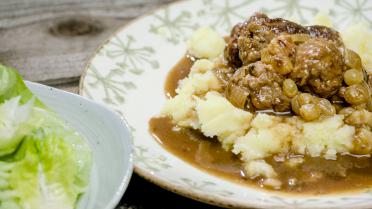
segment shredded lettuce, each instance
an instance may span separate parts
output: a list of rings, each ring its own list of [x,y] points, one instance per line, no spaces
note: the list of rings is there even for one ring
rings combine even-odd
[[[73,209],[80,195],[85,192],[88,184],[91,162],[91,151],[85,140],[39,100],[28,89],[19,75],[14,69],[0,65],[0,209]]]

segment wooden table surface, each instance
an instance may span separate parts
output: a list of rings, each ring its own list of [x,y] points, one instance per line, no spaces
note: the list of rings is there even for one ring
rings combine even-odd
[[[121,26],[138,17],[158,7],[174,1],[175,0],[0,0],[0,63],[17,68],[25,79],[49,85],[72,92],[77,93],[80,76],[85,66],[97,47]],[[162,189],[146,181],[134,174],[127,190],[118,208],[122,209],[127,208],[135,209],[160,208],[158,209],[175,208],[179,209],[186,208],[194,209],[203,208],[217,208],[185,198]]]

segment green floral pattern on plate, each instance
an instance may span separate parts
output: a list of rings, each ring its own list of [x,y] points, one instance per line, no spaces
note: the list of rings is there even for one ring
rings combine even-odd
[[[276,16],[286,18],[297,19],[302,23],[309,23],[309,17],[311,17],[316,14],[319,10],[315,7],[309,6],[302,4],[307,1],[305,0],[279,0],[277,1],[277,5],[272,7],[273,8],[262,8],[261,11],[266,13],[275,15]]]
[[[125,102],[124,97],[128,90],[129,91],[136,88],[136,86],[133,82],[129,81],[122,81],[114,79],[118,77],[119,76],[123,76],[124,72],[123,69],[114,69],[110,70],[108,74],[104,75],[99,72],[93,65],[91,65],[89,70],[91,71],[88,71],[92,73],[88,76],[91,76],[94,80],[91,82],[87,84],[93,88],[95,88],[99,87],[103,88],[105,95],[103,99],[105,102],[109,104],[121,103]],[[93,98],[91,94],[87,93],[89,98]]]
[[[368,16],[372,11],[372,5],[370,4],[370,0],[357,0],[353,1],[343,0],[335,0],[335,5],[336,5],[334,9],[331,9],[331,14],[337,18],[338,19],[336,19],[338,23],[347,22],[347,23],[364,21],[370,24],[372,24],[372,20],[370,16]]]
[[[159,69],[159,62],[151,57],[155,54],[154,48],[147,46],[140,47],[136,46],[136,39],[132,36],[126,36],[125,41],[115,35],[113,39],[98,52],[98,56],[105,56],[109,59],[114,61],[114,67],[110,68],[107,73],[99,72],[96,67],[92,63],[90,66],[86,76],[91,78],[91,81],[86,84],[93,88],[102,88],[104,93],[103,101],[108,104],[113,105],[119,104],[120,105],[125,102],[125,95],[130,91],[137,88],[136,84],[129,80],[125,81],[125,76],[127,73],[139,76],[144,72],[144,67],[148,66],[152,69]],[[92,99],[93,98],[90,92],[85,88],[85,92],[88,97]]]
[[[183,11],[179,14],[175,15],[172,15],[168,8],[163,11],[153,15],[155,23],[150,25],[149,32],[163,36],[166,40],[173,44],[177,44],[181,41],[185,41],[189,34],[193,31],[198,27],[197,23],[193,24],[191,20],[192,14],[188,11]]]
[[[143,146],[135,146],[134,155],[135,162],[141,164],[148,170],[154,172],[158,172],[162,170],[170,168],[171,166],[172,165],[168,164],[167,159],[166,157],[162,155],[156,156],[149,154],[149,151],[147,147]]]
[[[248,17],[246,15],[238,13],[237,11],[245,8],[249,5],[253,3],[258,0],[231,1],[227,0],[220,1],[210,0],[203,0],[205,7],[202,7],[197,13],[198,18],[209,18],[214,20],[208,25],[214,28],[219,28],[228,32],[236,22],[235,19],[243,20]]]
[[[372,194],[370,190],[356,195],[345,195],[326,197],[293,198],[265,193],[229,182],[209,175],[191,166],[170,154],[153,139],[148,132],[148,119],[158,113],[164,101],[162,87],[167,72],[185,52],[185,41],[198,26],[212,26],[223,35],[228,34],[234,24],[248,18],[253,12],[260,11],[267,12],[269,16],[296,19],[304,23],[310,23],[314,15],[319,11],[328,11],[335,21],[335,26],[341,28],[352,21],[363,21],[371,23],[372,13],[372,1],[362,0],[221,0],[191,0],[177,3],[167,8],[161,9],[129,26],[118,33],[103,46],[92,60],[82,81],[81,94],[89,98],[108,105],[127,119],[133,130],[135,149],[135,166],[148,173],[150,177],[162,180],[154,182],[166,182],[179,192],[196,195],[204,193],[205,201],[213,201],[226,206],[226,204],[242,207],[285,208],[363,208],[372,205]]]
[[[119,71],[124,74],[127,70],[131,73],[139,75],[143,73],[143,65],[148,65],[152,68],[155,69],[159,68],[159,64],[157,60],[151,58],[155,51],[152,47],[145,46],[143,47],[136,47],[135,44],[136,41],[133,36],[127,36],[126,41],[121,40],[119,37],[115,36],[107,45],[106,50],[106,56],[109,58],[114,59],[118,58],[119,60],[116,62],[117,68],[112,70]]]

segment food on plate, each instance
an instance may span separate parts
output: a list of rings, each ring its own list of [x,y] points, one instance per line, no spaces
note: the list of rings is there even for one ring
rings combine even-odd
[[[76,132],[57,115],[36,98],[26,86],[18,73],[12,68],[0,65],[0,183],[0,209],[73,209],[78,199],[85,191],[90,180],[91,156],[91,150],[84,138]]]
[[[170,150],[190,162],[208,171],[241,182],[253,183],[266,188],[290,192],[297,191],[316,193],[327,193],[372,187],[372,106],[371,65],[372,41],[359,34],[356,40],[349,30],[361,31],[369,38],[372,33],[363,26],[354,26],[342,34],[332,28],[318,25],[305,26],[280,18],[271,18],[258,12],[247,20],[234,26],[222,49],[220,42],[225,40],[210,29],[203,28],[195,32],[188,44],[188,53],[170,73],[167,80],[166,89],[169,98],[161,111],[160,117],[152,118],[150,122],[151,132]],[[317,21],[328,18],[318,16]]]

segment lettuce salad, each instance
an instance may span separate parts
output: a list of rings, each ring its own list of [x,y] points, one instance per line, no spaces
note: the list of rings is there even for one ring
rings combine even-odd
[[[91,151],[85,140],[52,111],[36,98],[26,86],[20,76],[14,69],[0,65],[0,209],[73,209],[79,197],[85,190],[89,182],[89,178],[91,162]]]

